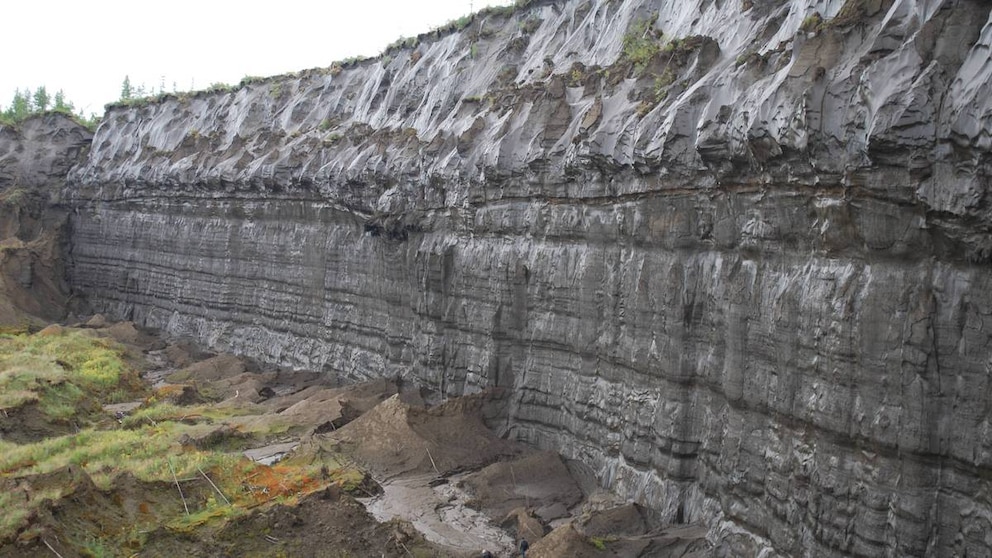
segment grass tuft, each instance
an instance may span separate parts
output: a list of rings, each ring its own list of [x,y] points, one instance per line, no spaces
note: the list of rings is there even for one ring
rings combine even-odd
[[[112,341],[96,337],[88,333],[57,328],[48,328],[33,335],[0,335],[0,410],[8,412],[34,402],[51,422],[62,422],[76,418],[86,421],[98,404],[125,397],[127,392],[140,393],[136,372],[124,362],[124,348]]]
[[[652,60],[661,50],[662,46],[660,42],[662,34],[654,29],[655,18],[647,18],[638,21],[633,24],[623,39],[623,56],[633,64],[635,73],[639,75],[645,70]]]

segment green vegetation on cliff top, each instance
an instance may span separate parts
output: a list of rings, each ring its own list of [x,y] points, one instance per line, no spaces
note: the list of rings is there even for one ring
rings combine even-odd
[[[95,114],[90,114],[88,117],[77,111],[73,103],[67,100],[62,90],[57,91],[53,96],[48,93],[47,88],[43,85],[32,91],[29,87],[23,91],[17,89],[9,106],[5,109],[0,111],[0,125],[14,126],[31,116],[49,113],[57,113],[67,115],[92,131],[98,125],[100,118]]]

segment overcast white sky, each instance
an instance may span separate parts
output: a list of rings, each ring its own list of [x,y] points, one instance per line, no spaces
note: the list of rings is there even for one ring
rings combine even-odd
[[[414,36],[488,5],[507,5],[513,0],[287,0],[256,2],[221,0],[171,0],[164,2],[105,0],[52,0],[45,2],[6,2],[2,8],[3,30],[0,34],[0,108],[9,106],[15,90],[45,85],[50,94],[61,88],[68,100],[87,113],[103,114],[103,105],[118,99],[125,74],[133,83],[157,90],[164,78],[166,90],[204,88],[217,81],[234,85],[247,75],[264,76],[329,65],[334,61],[358,55],[374,56],[400,36]]]

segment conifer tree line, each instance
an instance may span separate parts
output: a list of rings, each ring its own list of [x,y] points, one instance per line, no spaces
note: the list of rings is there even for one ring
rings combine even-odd
[[[32,115],[50,112],[59,112],[73,117],[82,124],[94,129],[100,118],[94,113],[87,117],[77,111],[73,103],[65,98],[64,92],[60,89],[53,95],[49,93],[46,87],[42,85],[35,89],[27,88],[22,91],[20,88],[16,89],[11,102],[6,108],[0,107],[0,124],[13,125]]]
[[[61,88],[52,96],[44,85],[33,90],[29,88],[16,90],[10,104],[5,108],[0,104],[0,125],[14,125],[33,115],[49,112],[59,112],[72,117],[81,124],[94,131],[101,117],[92,112],[88,117],[79,112],[71,101],[67,100]],[[157,92],[143,83],[139,85],[133,85],[129,76],[125,76],[121,86],[121,92],[119,102],[127,104],[146,101],[157,95],[162,95],[166,93],[165,76],[162,76]],[[212,88],[229,88],[223,84],[213,84]],[[178,92],[177,84],[172,82],[172,93]]]
[[[139,101],[166,94],[166,85],[165,76],[163,75],[157,89],[147,86],[143,82],[139,85],[133,85],[128,75],[125,75],[124,79],[121,85],[121,92],[119,102]],[[173,80],[171,93],[179,93],[177,83]]]

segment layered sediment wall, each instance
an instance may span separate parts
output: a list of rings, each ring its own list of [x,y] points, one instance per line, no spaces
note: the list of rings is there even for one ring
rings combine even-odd
[[[588,1],[546,2],[478,15],[462,28],[420,37],[376,59],[246,83],[234,88],[109,109],[86,159],[72,171],[61,201],[72,207],[72,283],[97,309],[268,361],[356,379],[396,375],[418,380],[441,397],[500,386],[510,394],[504,429],[512,436],[590,463],[606,485],[676,521],[704,521],[729,555],[984,555],[992,550],[992,432],[992,333],[983,326],[992,314],[990,163],[992,80],[990,7],[986,2],[888,0]]]

